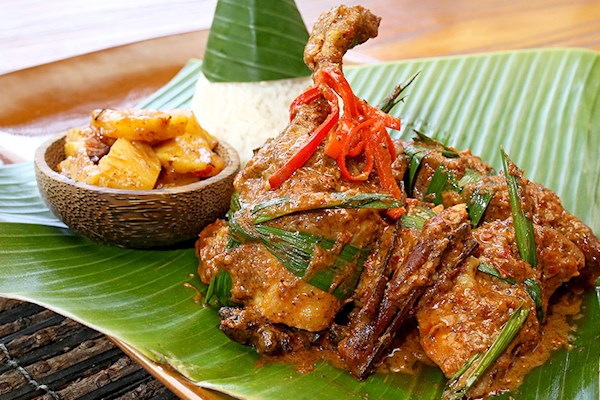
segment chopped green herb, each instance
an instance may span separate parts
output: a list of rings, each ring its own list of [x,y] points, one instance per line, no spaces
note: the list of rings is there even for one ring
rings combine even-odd
[[[522,259],[530,264],[533,268],[537,267],[536,251],[534,231],[532,222],[527,217],[523,209],[523,202],[521,182],[520,177],[511,173],[511,169],[518,169],[514,163],[509,158],[505,151],[501,148],[503,166],[508,188],[510,205],[512,213],[517,245]]]
[[[425,156],[432,150],[425,147],[412,144],[405,147],[405,152],[408,157],[409,161],[409,166],[408,193],[412,194],[414,187],[414,180],[422,162]]]
[[[433,200],[432,202],[436,205],[442,204],[443,200],[442,193],[449,189],[460,193],[460,188],[457,183],[453,175],[444,165],[440,164],[436,169],[432,177],[428,187],[425,193],[426,196],[433,194]]]
[[[469,216],[470,221],[473,228],[476,228],[479,224],[484,213],[493,197],[493,193],[483,190],[476,188],[471,195],[468,201],[467,205]]]
[[[321,209],[386,209],[402,207],[402,203],[388,194],[376,193],[363,193],[352,195],[341,192],[335,192],[330,194],[318,193],[302,195],[294,202],[289,198],[276,198],[259,204],[253,207],[252,212],[254,216],[254,224],[258,224],[297,212]]]
[[[417,138],[415,140],[431,146],[441,147],[443,150],[439,151],[444,157],[449,158],[457,158],[461,156],[453,149],[445,145],[439,141],[430,137],[419,131],[415,129],[412,130],[417,134]]]
[[[389,113],[396,105],[402,101],[406,97],[399,98],[400,94],[402,94],[406,89],[416,78],[419,75],[420,71],[418,71],[409,78],[395,87],[392,93],[384,99],[383,104],[377,107],[385,113]]]
[[[543,322],[545,318],[545,313],[543,308],[542,295],[542,291],[539,283],[536,279],[532,278],[528,278],[523,281],[526,290],[534,302],[536,306],[536,313],[539,321]]]
[[[213,275],[209,284],[205,297],[205,304],[224,306],[232,306],[236,304],[231,299],[232,279],[228,271],[220,270],[218,275]]]
[[[473,169],[467,168],[464,175],[458,182],[458,184],[462,190],[466,185],[471,184],[475,184],[482,178],[482,174],[481,174],[477,171]]]
[[[230,208],[226,215],[228,221],[229,231],[227,249],[231,249],[235,247],[241,243],[245,233],[244,231],[234,219],[234,214],[242,208],[241,203],[239,197],[239,193],[235,190],[230,200]]]
[[[422,229],[426,221],[430,218],[436,215],[431,209],[424,207],[419,207],[419,210],[415,212],[410,212],[403,215],[401,219],[402,221],[402,227],[410,229]]]
[[[512,285],[513,285],[517,282],[515,280],[511,278],[505,277],[498,271],[498,269],[491,265],[484,263],[480,263],[478,267],[478,271],[482,272],[495,277],[508,283]]]
[[[466,372],[481,355],[481,353],[476,353],[463,365],[447,383],[447,387],[457,384],[458,379]]]
[[[336,242],[318,236],[303,232],[293,232],[281,229],[263,225],[257,225],[256,230],[260,235],[260,240],[271,253],[277,257],[288,270],[298,277],[304,277],[310,264],[314,250],[313,246],[318,245],[325,249],[332,249]]]
[[[333,266],[316,274],[308,280],[310,284],[326,292],[331,292],[335,277],[340,270],[352,262],[356,261],[353,271],[349,276],[335,287],[332,293],[337,297],[343,299],[347,298],[352,294],[358,283],[359,277],[363,270],[364,263],[370,252],[371,248],[366,248],[360,249],[350,245],[345,245]]]
[[[521,303],[502,328],[499,335],[485,353],[480,357],[475,360],[472,358],[468,361],[466,367],[461,368],[462,373],[448,382],[444,391],[443,398],[447,400],[459,400],[465,398],[468,392],[475,383],[496,360],[497,360],[517,334],[528,317],[530,309],[523,309],[523,303]]]
[[[241,203],[240,201],[239,194],[236,190],[232,195],[230,202],[230,209],[228,215],[233,215],[233,214],[241,209]]]
[[[291,272],[302,279],[306,274],[311,263],[315,247],[318,246],[325,250],[330,250],[335,246],[335,241],[318,236],[303,232],[292,232],[281,229],[263,225],[256,225],[256,231],[260,235],[259,239],[268,250]],[[354,290],[358,282],[358,278],[362,272],[364,262],[370,252],[370,248],[359,248],[346,244],[331,267],[316,274],[307,281],[314,286],[331,293],[340,298],[347,298]],[[334,288],[331,287],[338,272],[351,262],[356,262],[354,271],[349,277]]]
[[[537,280],[533,278],[528,278],[523,281],[525,289],[536,305],[536,314],[540,322],[543,322],[545,318],[545,313],[543,308],[541,287]],[[477,267],[479,271],[495,277],[513,285],[517,282],[514,279],[505,277],[494,267],[488,264],[482,263]]]

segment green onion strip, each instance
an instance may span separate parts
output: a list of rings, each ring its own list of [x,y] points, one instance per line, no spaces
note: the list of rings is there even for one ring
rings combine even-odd
[[[503,148],[501,151],[504,170],[508,188],[510,205],[512,213],[517,245],[522,259],[530,264],[533,268],[537,267],[535,239],[532,221],[527,218],[522,206],[523,200],[521,191],[520,178],[511,173],[511,169],[517,169],[516,165],[511,161]]]
[[[468,361],[465,367],[461,368],[462,373],[455,375],[447,384],[442,398],[448,400],[459,400],[466,397],[467,393],[492,364],[497,360],[517,334],[528,317],[530,310],[523,307],[524,303],[521,303],[502,328],[499,335],[485,353],[480,358],[477,354]],[[478,362],[473,366],[476,361]]]
[[[254,224],[260,224],[280,217],[298,212],[322,209],[388,209],[402,207],[402,202],[385,193],[361,193],[352,195],[342,192],[335,192],[333,193],[311,193],[300,195],[300,198],[293,200],[287,197],[277,198],[258,204],[252,208],[252,214],[254,218]]]

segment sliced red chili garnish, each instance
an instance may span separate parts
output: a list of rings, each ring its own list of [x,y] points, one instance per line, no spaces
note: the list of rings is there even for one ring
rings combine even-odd
[[[337,122],[339,117],[339,111],[336,107],[320,126],[312,133],[305,144],[280,168],[268,179],[272,189],[275,189],[281,186],[295,171],[303,166],[310,158],[313,155],[317,148]]]
[[[392,162],[397,156],[395,146],[385,127],[400,130],[400,120],[373,107],[363,100],[356,97],[340,68],[335,66],[317,71],[314,76],[315,86],[309,88],[296,98],[290,107],[290,118],[294,118],[296,110],[299,105],[311,103],[321,95],[327,100],[331,107],[331,112],[325,120],[310,136],[305,144],[280,168],[268,179],[272,188],[277,188],[306,163],[324,140],[328,137],[325,154],[335,159],[344,178],[351,181],[366,181],[375,167],[383,190],[399,200],[404,200],[404,195],[393,175]],[[348,169],[347,159],[362,156],[364,164],[362,172],[353,176]],[[397,219],[406,211],[402,208],[388,210],[388,216]],[[341,115],[337,96],[343,100],[343,114]]]
[[[296,114],[296,109],[301,105],[310,104],[320,96],[321,96],[321,92],[317,86],[313,86],[308,88],[293,101],[290,106],[290,121],[292,121]]]

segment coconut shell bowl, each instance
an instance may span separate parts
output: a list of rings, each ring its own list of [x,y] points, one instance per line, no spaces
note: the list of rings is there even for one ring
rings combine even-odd
[[[99,243],[129,248],[156,248],[170,246],[195,239],[203,228],[225,214],[229,208],[229,204],[233,191],[233,180],[240,167],[239,155],[229,144],[222,141],[216,147],[216,153],[225,160],[226,166],[218,175],[183,186],[149,190],[126,190],[101,187],[75,181],[57,172],[57,165],[66,158],[64,152],[65,134],[46,142],[37,149],[34,160],[36,177],[40,193],[50,210],[72,230]]]

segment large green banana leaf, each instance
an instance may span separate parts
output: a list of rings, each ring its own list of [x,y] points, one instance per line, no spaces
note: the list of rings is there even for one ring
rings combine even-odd
[[[31,164],[0,167],[0,295],[38,303],[124,341],[152,359],[171,364],[184,376],[202,386],[247,399],[438,399],[445,381],[438,369],[423,366],[413,375],[375,375],[361,382],[325,363],[317,364],[312,372],[301,375],[286,365],[276,363],[256,368],[257,357],[252,350],[231,342],[219,331],[216,311],[193,302],[196,292],[183,284],[187,282],[202,288],[196,273],[197,262],[193,249],[153,251],[129,250],[97,245],[68,231],[47,212],[37,193]],[[545,50],[411,61],[347,68],[347,75],[357,94],[376,104],[397,84],[418,71],[422,73],[409,89],[409,97],[392,112],[402,118],[404,125],[400,134],[407,138],[417,128],[461,149],[468,147],[500,169],[500,146],[504,147],[514,161],[525,170],[527,176],[552,188],[563,198],[565,206],[600,233],[600,54],[578,50]],[[590,290],[584,296],[583,317],[576,321],[577,331],[572,350],[557,351],[548,363],[532,372],[514,396],[519,399],[599,399],[598,369],[600,350],[600,308],[596,291]],[[183,107],[189,104],[201,63],[192,60],[171,83],[141,105],[151,108]]]

